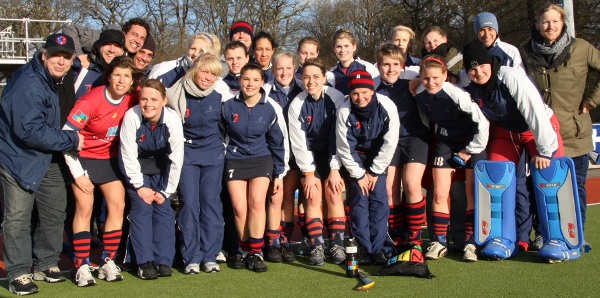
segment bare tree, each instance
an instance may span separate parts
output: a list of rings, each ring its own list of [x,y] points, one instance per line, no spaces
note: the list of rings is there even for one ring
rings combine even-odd
[[[123,24],[130,16],[137,6],[139,4],[135,1],[121,0],[82,0],[79,4],[82,14],[89,19],[93,20],[101,26],[109,24]]]

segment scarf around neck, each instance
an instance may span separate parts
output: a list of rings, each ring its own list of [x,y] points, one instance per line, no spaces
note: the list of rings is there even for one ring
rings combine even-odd
[[[362,122],[367,120],[371,118],[375,113],[378,107],[378,101],[376,97],[376,93],[374,93],[372,97],[370,102],[364,107],[360,107],[356,106],[353,102],[351,105],[351,111],[355,116],[356,114],[357,119]]]
[[[531,42],[531,49],[536,65],[549,68],[554,68],[566,62],[570,59],[570,47],[575,41],[567,32],[566,24],[561,34],[554,44],[548,44],[542,37],[537,29],[533,28]]]
[[[179,113],[183,122],[185,122],[186,100],[186,94],[196,97],[202,98],[208,96],[215,89],[215,84],[208,88],[204,90],[200,89],[193,81],[192,77],[186,75],[177,81],[172,87],[167,90],[167,96],[169,100],[169,106]]]

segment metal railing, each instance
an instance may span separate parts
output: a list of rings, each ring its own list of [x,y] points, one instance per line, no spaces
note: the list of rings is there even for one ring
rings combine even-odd
[[[22,22],[24,29],[24,36],[18,36],[14,29],[13,25],[10,25],[0,31],[0,60],[24,61],[26,62],[30,60],[37,49],[44,43],[45,37],[31,37],[29,31],[30,23],[36,22],[41,23],[60,23],[69,24],[73,21],[69,20],[62,21],[60,20],[41,20],[25,18],[19,19],[8,19],[0,18],[0,23],[9,22]]]

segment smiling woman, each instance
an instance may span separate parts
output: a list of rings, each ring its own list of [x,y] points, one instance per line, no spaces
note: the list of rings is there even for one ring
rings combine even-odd
[[[121,165],[127,183],[127,191],[131,200],[131,210],[129,216],[131,223],[130,237],[139,267],[138,276],[142,279],[155,279],[159,276],[163,277],[172,275],[171,267],[175,253],[175,214],[170,204],[171,196],[176,191],[183,163],[184,149],[183,130],[181,120],[175,111],[165,106],[167,102],[165,86],[159,81],[151,79],[143,82],[139,91],[140,104],[132,108],[126,113],[120,133],[121,141],[120,151]]]
[[[100,271],[98,277],[110,281],[118,281],[124,278],[113,261],[120,242],[125,202],[125,191],[121,178],[121,173],[118,166],[118,132],[125,112],[138,102],[134,93],[136,80],[139,75],[132,59],[128,57],[117,57],[106,67],[105,76],[108,85],[94,88],[77,101],[68,118],[64,129],[76,130],[84,136],[84,149],[77,153],[71,152],[64,155],[74,180],[72,187],[76,203],[73,225],[73,243],[75,258],[74,265],[77,270],[76,282],[79,287],[92,285],[96,283],[92,275],[89,258],[91,237],[90,222],[94,201],[94,187],[99,187],[105,199],[108,212],[105,224],[104,239],[105,243]]]
[[[222,204],[220,198],[221,184],[224,162],[223,137],[220,125],[221,121],[220,113],[223,101],[229,100],[229,96],[221,94],[215,90],[216,77],[224,72],[223,66],[216,55],[209,53],[202,53],[196,59],[190,70],[168,90],[167,94],[170,100],[169,104],[180,116],[183,121],[183,130],[186,141],[184,148],[185,161],[182,168],[179,186],[180,194],[179,198],[181,203],[177,220],[178,224],[181,229],[182,253],[185,266],[184,274],[194,274],[199,273],[202,265],[202,270],[209,273],[221,271],[216,261],[216,257],[220,250],[223,237],[223,227]]]

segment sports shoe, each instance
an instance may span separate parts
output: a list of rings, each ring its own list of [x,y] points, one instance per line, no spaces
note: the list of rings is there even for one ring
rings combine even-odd
[[[55,266],[43,271],[39,271],[34,273],[33,276],[33,280],[38,281],[45,281],[49,283],[54,283],[61,282],[66,280],[65,276],[62,274],[59,268]]]
[[[283,243],[281,247],[282,257],[283,261],[287,263],[293,262],[295,261],[295,257],[293,252],[288,242],[284,244]]]
[[[529,250],[529,246],[530,246],[529,242],[520,240],[520,241],[517,242],[519,250],[520,251],[527,251]]]
[[[226,263],[227,259],[227,256],[225,251],[223,250],[221,250],[216,257],[216,262],[219,263]]]
[[[373,264],[378,266],[382,266],[386,264],[388,260],[384,251],[382,250],[372,256],[372,262]]]
[[[91,273],[91,272],[95,269],[87,264],[82,264],[77,270],[75,277],[75,281],[77,284],[77,286],[81,287],[92,286],[96,284],[96,282]]]
[[[24,274],[12,280],[9,284],[9,291],[18,295],[26,295],[36,293],[38,292],[38,286],[33,282],[31,274]]]
[[[148,262],[143,264],[138,267],[138,277],[144,280],[150,280],[157,279],[158,277],[158,273],[155,265],[154,262]]]
[[[268,249],[267,256],[267,260],[270,262],[279,263],[283,261],[282,255],[282,251],[281,247],[277,246],[269,246]]]
[[[246,259],[246,264],[248,269],[252,270],[255,272],[264,272],[268,270],[268,266],[264,263],[263,256],[257,253],[249,253],[245,259]]]
[[[235,254],[232,258],[233,260],[232,267],[234,269],[243,269],[246,267],[245,256],[245,255],[238,253],[239,254]]]
[[[538,251],[542,248],[544,244],[543,237],[540,235],[536,235],[536,236],[530,247],[530,250],[534,251]]]
[[[332,261],[335,264],[339,264],[345,261],[346,257],[344,247],[341,246],[336,244],[332,244],[329,248],[329,254],[331,255]]]
[[[309,241],[308,237],[303,237],[303,238],[300,243],[298,250],[298,254],[301,255],[306,255],[304,256],[310,255],[311,250],[310,243],[310,239]]]
[[[207,273],[221,272],[220,271],[220,266],[215,262],[205,262],[203,266],[203,271]]]
[[[99,279],[103,279],[109,282],[118,281],[120,281],[124,279],[124,278],[119,267],[116,265],[112,259],[107,258],[105,259],[105,263],[99,270],[98,277]]]
[[[186,274],[191,275],[196,274],[200,272],[200,264],[196,263],[190,263],[185,267],[184,274]]]
[[[358,264],[361,265],[371,265],[371,258],[366,248],[362,247],[358,247]]]
[[[446,246],[437,241],[434,241],[430,243],[430,244],[425,255],[425,258],[431,260],[436,260],[445,256],[446,256],[447,252],[448,251]]]
[[[476,246],[473,244],[466,244],[464,247],[463,261],[468,262],[476,262],[478,259],[476,252]]]
[[[311,252],[311,254],[309,260],[309,264],[315,266],[323,266],[324,264],[325,257],[324,253],[324,249],[322,245],[319,245],[314,248]]]
[[[159,264],[157,268],[158,268],[157,271],[159,277],[167,277],[172,276],[173,273],[171,267],[167,265],[163,264]]]

